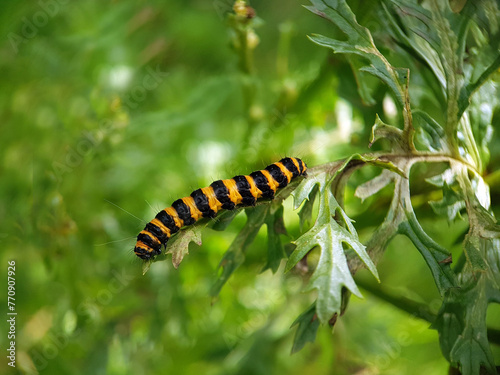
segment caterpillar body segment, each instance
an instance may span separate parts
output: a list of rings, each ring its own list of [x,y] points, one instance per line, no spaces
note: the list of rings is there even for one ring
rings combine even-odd
[[[277,190],[286,186],[296,177],[306,175],[307,166],[303,161],[297,158],[284,158],[279,161],[249,175],[240,175],[229,179],[215,181],[208,187],[198,189],[192,192],[189,197],[184,197],[173,202],[171,206],[159,212],[154,219],[147,224],[137,237],[137,242],[134,249],[135,255],[144,260],[148,260],[161,253],[161,245],[165,246],[171,236],[177,232],[181,227],[193,224],[202,218],[214,218],[221,209],[232,210],[237,206],[241,207],[254,206],[259,198],[273,199]]]

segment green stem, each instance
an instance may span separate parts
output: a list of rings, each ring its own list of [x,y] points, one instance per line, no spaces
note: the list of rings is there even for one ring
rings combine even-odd
[[[474,166],[460,158],[457,158],[448,154],[428,152],[417,152],[412,154],[406,153],[402,153],[398,154],[394,153],[373,153],[361,154],[361,157],[366,159],[375,158],[381,162],[391,162],[396,165],[398,160],[405,159],[411,162],[411,164],[422,162],[433,163],[457,163],[462,165],[475,173],[479,174],[479,173]],[[339,160],[334,162],[324,164],[313,167],[308,170],[308,175],[312,176],[324,172],[331,174],[333,174],[344,164],[345,160]],[[366,163],[358,159],[352,159],[350,165],[345,167],[347,169],[355,166],[356,168]]]
[[[356,280],[356,284],[367,291],[371,294],[386,302],[387,302],[401,310],[407,312],[413,316],[431,323],[436,319],[436,314],[431,312],[426,304],[419,303],[410,299],[403,297],[393,295],[382,288],[370,282],[365,282],[362,278]]]
[[[386,302],[399,309],[406,312],[412,316],[421,319],[430,323],[434,322],[437,316],[431,311],[427,305],[412,300],[407,298],[393,295],[382,288],[370,282],[366,282],[360,278],[356,280],[356,284],[381,300]],[[500,330],[488,327],[487,332],[489,342],[500,346]]]
[[[248,45],[248,37],[249,29],[245,27],[238,25],[236,29],[237,36],[239,45],[238,50],[239,64],[241,72],[247,75],[252,75],[254,70],[253,59],[253,51]]]
[[[247,148],[257,122],[254,111],[256,104],[256,96],[257,88],[254,70],[254,64],[253,51],[258,43],[258,39],[253,30],[253,18],[248,18],[242,11],[235,8],[235,14],[229,16],[230,25],[234,33],[233,41],[235,50],[238,58],[238,68],[241,74],[241,85],[243,97],[245,115],[247,122],[247,129],[242,141],[242,145],[243,149]],[[238,8],[247,7],[246,2],[242,1],[236,1],[234,6]]]

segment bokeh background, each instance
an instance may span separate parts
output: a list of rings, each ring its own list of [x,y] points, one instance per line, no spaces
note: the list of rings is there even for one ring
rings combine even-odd
[[[58,0],[23,2],[4,0],[0,11],[0,157],[1,280],[6,280],[7,261],[16,261],[17,367],[13,373],[46,374],[444,374],[449,366],[439,351],[437,333],[426,323],[365,290],[365,299],[352,298],[347,312],[336,324],[333,335],[329,327],[320,327],[316,341],[291,356],[295,318],[314,301],[314,293],[302,293],[305,283],[298,274],[260,272],[266,259],[266,235],[262,230],[247,254],[246,260],[214,300],[209,294],[221,257],[246,220],[241,213],[223,233],[204,229],[202,247],[193,246],[177,271],[168,260],[154,263],[146,274],[132,251],[137,233],[161,208],[214,180],[250,172],[286,156],[298,156],[312,166],[368,150],[370,128],[377,113],[390,112],[391,106],[382,107],[387,91],[374,82],[376,105],[364,105],[357,94],[355,79],[347,62],[310,42],[306,36],[312,33],[336,35],[339,31],[301,6],[301,1],[251,1],[258,17],[252,24],[258,44],[249,60],[251,73],[241,67],[234,29],[226,21],[233,4],[230,0],[192,1],[126,0],[73,2]],[[423,260],[406,238],[395,238],[379,265],[381,287],[364,271],[356,276],[361,285],[428,304],[434,313],[440,307],[440,298]],[[383,218],[390,198],[390,188],[363,203],[352,196],[355,186],[378,172],[367,168],[353,176],[346,198],[347,213],[356,220],[360,236],[365,239]],[[433,216],[426,202],[432,193],[422,180],[412,187],[418,216],[428,233],[441,244],[457,253],[466,225],[464,221],[450,224]],[[352,0],[351,5],[360,23],[376,30],[380,27],[366,2]],[[291,240],[299,235],[298,220],[290,199],[285,202],[285,220]],[[500,309],[491,306],[488,316],[489,325],[500,329]],[[6,286],[0,296],[2,311],[6,311]],[[0,372],[11,371],[3,355]],[[0,342],[5,349],[8,337],[2,333]],[[491,165],[499,158],[493,151]]]

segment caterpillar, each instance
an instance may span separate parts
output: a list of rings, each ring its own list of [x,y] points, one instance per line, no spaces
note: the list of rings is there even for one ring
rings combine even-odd
[[[221,209],[232,210],[237,206],[242,207],[255,205],[259,198],[273,199],[277,189],[285,187],[295,178],[299,176],[306,176],[307,165],[300,159],[286,157],[260,171],[253,172],[249,175],[241,175],[228,179],[215,181],[210,186],[193,191],[189,196],[174,201],[171,206],[159,212],[154,219],[147,224],[137,237],[137,242],[134,249],[135,255],[144,260],[148,260],[161,253],[161,246],[166,244],[172,235],[178,231],[181,227],[190,225],[205,217],[214,218]]]

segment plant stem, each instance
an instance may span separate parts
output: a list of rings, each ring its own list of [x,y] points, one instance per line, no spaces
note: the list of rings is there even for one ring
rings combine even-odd
[[[393,295],[382,288],[372,283],[364,281],[362,278],[356,279],[356,284],[378,298],[410,314],[415,317],[422,319],[430,323],[434,322],[436,315],[430,311],[426,304],[420,303],[407,298]]]
[[[420,303],[404,297],[396,296],[388,292],[379,286],[374,285],[374,283],[364,281],[364,280],[360,278],[356,280],[356,284],[371,294],[401,310],[407,312],[412,316],[426,321],[432,324],[436,318],[436,314],[431,311],[426,304]],[[487,331],[489,342],[500,346],[500,330],[492,328],[488,328]]]
[[[436,163],[458,163],[477,174],[479,173],[474,166],[460,158],[456,158],[448,154],[427,152],[417,152],[412,154],[404,153],[371,153],[361,154],[361,157],[368,159],[373,158],[381,162],[396,164],[398,160],[404,159],[408,159],[412,164],[421,162]],[[308,170],[308,174],[312,176],[324,172],[331,174],[336,172],[338,168],[342,166],[345,160],[341,160],[313,167]],[[353,159],[347,168],[358,167],[366,163],[361,160]]]

